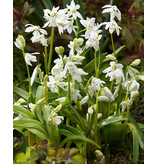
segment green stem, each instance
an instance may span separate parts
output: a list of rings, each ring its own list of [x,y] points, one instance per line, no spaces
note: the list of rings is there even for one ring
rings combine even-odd
[[[94,59],[95,71],[96,78],[98,78],[97,66],[96,57],[96,50],[94,54]]]
[[[45,64],[45,71],[47,75],[48,73],[48,72],[47,68],[48,70],[47,65],[47,46],[45,46],[45,56],[44,60]]]
[[[97,127],[98,113],[98,93],[96,96],[96,108],[95,113],[94,117],[95,115],[94,120],[94,130],[95,142],[98,143],[97,131]]]
[[[50,52],[48,64],[48,73],[49,73],[51,65],[52,57],[53,50],[53,46],[54,34],[54,27],[52,27],[51,34],[51,39]]]
[[[127,92],[125,97],[125,101],[127,101],[129,92],[129,89],[132,82],[130,82],[128,87]]]
[[[29,96],[30,96],[32,92],[31,91],[31,81],[29,69],[28,64],[26,62],[25,57],[25,53],[23,49],[23,55],[25,62],[27,70],[28,77],[29,81]]]
[[[126,116],[128,118],[130,111],[130,110],[133,100],[130,100],[129,107],[128,105]]]
[[[76,22],[76,26],[78,26],[77,30],[77,34],[76,39],[78,36],[79,30],[79,26],[77,18],[75,21]]]
[[[100,59],[101,61],[100,56],[100,45],[99,47],[99,55],[98,68],[98,73],[99,75],[100,63]]]
[[[113,50],[114,56],[116,56],[114,45],[113,37],[112,33],[111,35],[112,46]]]
[[[71,98],[70,93],[70,75],[68,70],[68,100],[70,101]]]

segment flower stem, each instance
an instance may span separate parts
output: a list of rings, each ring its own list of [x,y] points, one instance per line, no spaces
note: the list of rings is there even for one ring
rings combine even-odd
[[[76,22],[76,26],[78,26],[77,30],[77,34],[76,39],[78,37],[79,31],[79,26],[77,18],[75,21]]]
[[[70,93],[70,75],[68,70],[68,100],[70,101],[71,98]]]
[[[48,64],[48,73],[49,73],[51,65],[52,57],[53,50],[53,46],[54,32],[54,27],[52,27],[51,34],[51,39],[50,52]]]
[[[112,46],[113,50],[114,56],[116,56],[114,45],[113,37],[112,33],[111,35]]]
[[[95,71],[96,78],[98,78],[97,63],[96,60],[96,50],[94,54],[94,59]]]
[[[98,93],[96,96],[96,108],[94,118],[94,130],[95,142],[98,143],[97,130],[97,126],[98,112]]]
[[[27,70],[28,77],[29,81],[29,96],[30,96],[32,92],[31,91],[31,81],[29,69],[28,64],[27,65],[26,60],[25,62]],[[24,61],[25,59],[25,53],[23,49],[23,53]]]
[[[100,59],[101,61],[100,56],[100,45],[99,47],[99,55],[98,68],[98,73],[99,75],[100,63]]]
[[[47,68],[48,70],[47,65],[47,46],[45,46],[45,56],[44,60],[45,64],[45,71],[47,75],[48,73],[48,72]]]

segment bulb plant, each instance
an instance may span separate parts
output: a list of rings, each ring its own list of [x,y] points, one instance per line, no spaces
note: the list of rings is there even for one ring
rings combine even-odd
[[[143,150],[143,134],[135,121],[130,114],[131,107],[134,101],[139,95],[140,80],[143,80],[143,76],[135,67],[139,65],[141,61],[138,58],[129,65],[125,67],[123,64],[119,63],[118,54],[125,46],[115,49],[113,38],[113,33],[119,35],[122,28],[118,26],[117,21],[121,21],[121,13],[115,5],[107,5],[103,6],[103,14],[110,13],[110,21],[97,24],[95,18],[87,18],[85,21],[79,12],[80,6],[73,1],[64,10],[59,7],[53,7],[52,10],[46,9],[44,11],[45,25],[42,27],[27,23],[25,33],[32,33],[31,43],[39,42],[44,48],[44,52],[35,52],[33,53],[25,52],[26,41],[22,35],[18,36],[15,42],[16,47],[22,51],[27,70],[29,85],[29,93],[19,88],[15,87],[14,91],[22,97],[14,105],[12,110],[19,115],[14,118],[14,128],[24,135],[28,137],[29,146],[38,143],[45,138],[49,142],[54,142],[57,151],[61,148],[70,148],[74,145],[84,157],[84,163],[91,161],[95,163],[100,163],[105,162],[105,153],[109,146],[117,141],[126,141],[127,134],[132,132],[133,140],[133,158],[135,163],[137,163],[139,154],[139,145]],[[53,47],[55,28],[57,28],[60,35],[65,31],[71,34],[73,31],[75,38],[69,42],[69,54],[64,54],[64,47]],[[101,29],[102,25],[110,32],[113,54],[101,53],[100,49]],[[38,60],[36,56],[43,53],[44,59],[44,70],[41,70],[40,65],[35,68],[31,77],[28,67]],[[85,57],[92,48],[94,55],[94,59],[84,66]],[[47,34],[46,27],[51,27],[51,40],[49,46],[46,36]],[[38,87],[34,94],[33,85],[39,78]],[[53,61],[53,49],[58,54],[58,58]],[[80,31],[78,21],[79,20],[84,29]],[[54,158],[52,162],[56,162]],[[52,60],[54,64],[52,65]]]

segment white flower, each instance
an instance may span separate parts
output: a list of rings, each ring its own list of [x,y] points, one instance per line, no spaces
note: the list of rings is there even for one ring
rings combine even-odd
[[[25,25],[27,28],[26,27],[25,32],[29,33],[30,32],[38,33],[41,34],[39,33],[46,35],[48,35],[47,31],[43,29],[40,28],[40,26],[35,26],[31,24],[27,24]],[[30,27],[28,27],[28,26],[29,26]]]
[[[103,84],[105,84],[105,82],[97,78],[93,77],[91,82],[91,86],[92,86],[95,92],[98,91],[102,86],[103,88]]]
[[[66,89],[64,88],[68,85],[67,84],[66,82],[62,82],[56,81],[54,77],[53,76],[49,76],[49,81],[47,82],[47,86],[50,87],[51,91],[51,92],[58,93],[58,86],[62,88],[64,90]]]
[[[55,101],[59,101],[59,103],[65,101],[66,97],[60,97],[62,98],[55,99]]]
[[[31,62],[37,62],[36,56],[33,55],[35,54],[39,54],[39,52],[36,52],[32,53],[25,53],[25,60],[28,65],[32,66]]]
[[[80,91],[74,88],[74,83],[70,83],[70,90],[71,100],[72,100],[76,103],[79,97],[80,98],[81,98]]]
[[[135,75],[139,74],[139,71],[136,69],[130,66],[128,66],[128,72],[126,73],[127,77],[129,73],[130,77],[132,77],[132,79]]]
[[[117,35],[119,36],[120,32],[119,29],[123,29],[122,28],[118,26],[115,20],[111,20],[110,22],[104,22],[105,25],[106,23],[105,29],[107,30],[109,27],[109,31],[111,34],[116,30]]]
[[[26,101],[22,98],[21,98],[16,102],[13,104],[16,106],[22,106],[20,105],[26,103]]]
[[[92,98],[94,95],[95,91],[93,87],[92,86],[88,86],[88,93]]]
[[[126,88],[126,90],[128,90],[128,87],[129,87],[129,90],[131,93],[132,91],[138,91],[139,90],[140,84],[135,79],[132,79],[132,81],[126,81],[123,83],[123,87]],[[132,83],[130,84],[130,83]],[[129,86],[130,85],[130,86]]]
[[[85,96],[80,102],[81,105],[85,104],[88,100],[89,98],[89,96]]]
[[[26,28],[25,32],[30,33],[28,32],[33,32],[33,37],[31,39],[32,43],[39,42],[44,46],[48,46],[47,43],[47,38],[46,40],[44,35],[48,35],[47,31],[43,29],[40,28],[40,26],[35,26],[31,24],[27,24],[26,27],[28,28]],[[27,27],[28,25],[30,27]]]
[[[74,20],[69,20],[71,21],[68,21],[64,27],[64,30],[67,30],[70,35],[72,32],[72,30],[75,34],[76,36],[76,30],[75,29],[79,27],[74,25]]]
[[[67,73],[67,69],[72,77],[73,81],[76,79],[78,82],[82,82],[82,81],[81,75],[85,75],[89,74],[85,72],[80,68],[77,68],[74,62],[68,61],[65,66],[65,70],[64,68],[65,73]]]
[[[53,122],[53,125],[60,125],[61,121],[65,119],[64,118],[63,116],[58,116],[56,112],[53,110],[52,110],[51,114],[48,119],[48,120]]]
[[[51,12],[49,9],[42,10],[44,11],[44,18],[45,18],[47,22],[44,24],[43,28],[48,27],[46,26],[51,27],[56,27],[56,20],[58,17],[58,13],[59,7],[57,7],[55,8],[54,6]]]
[[[137,96],[138,98],[139,92],[137,91],[132,91],[131,94],[131,99],[134,100]]]
[[[72,0],[69,6],[68,4],[67,7],[69,9],[68,16],[72,16],[76,21],[77,17],[81,19],[82,19],[82,18],[81,14],[77,11],[80,7],[80,5],[75,5],[75,4],[74,0]]]
[[[25,40],[23,36],[22,35],[18,35],[18,37],[17,37],[15,42],[13,43],[17,46],[16,47],[22,50],[24,50],[25,44]]]
[[[110,13],[110,20],[113,20],[116,16],[120,22],[121,18],[121,13],[118,8],[114,5],[113,6],[111,5],[106,5],[101,8],[105,9],[101,12],[104,13]]]
[[[128,107],[130,103],[130,100],[128,98],[127,101],[123,101],[119,104],[122,105],[122,112],[124,112],[127,106]]]
[[[98,96],[98,101],[104,101],[109,102],[109,100],[107,96]]]
[[[88,112],[91,116],[93,114],[94,110],[93,111],[92,107],[90,107],[88,108]]]
[[[96,32],[92,32],[91,31],[90,36],[86,43],[86,49],[90,48],[88,47],[92,47],[96,50],[94,51],[98,51],[99,47],[99,41],[102,37],[102,35],[100,35]]]
[[[101,100],[99,101],[107,101],[105,102],[111,101],[111,102],[115,100],[113,95],[109,88],[107,87],[103,87],[105,88],[102,88],[100,92],[100,96],[97,98]],[[102,96],[103,96],[103,97],[102,98]]]
[[[124,76],[122,68],[124,66],[121,64],[117,64],[117,63],[113,61],[111,62],[110,63],[110,67],[106,68],[103,72],[103,73],[107,73],[106,76],[106,77],[110,77],[110,81],[114,80],[115,79],[116,80],[116,84],[119,84],[122,78],[123,78],[124,81]]]
[[[36,106],[35,104],[31,103],[29,105],[30,110],[33,112]]]
[[[85,39],[88,39],[90,36],[91,32],[96,32],[100,33],[101,31],[100,29],[98,32],[98,29],[105,23],[99,24],[101,25],[95,24],[95,18],[88,18],[88,16],[86,20],[80,20],[80,23],[86,28],[85,35]]]
[[[99,120],[102,116],[102,113],[98,113],[97,117],[98,117]]]
[[[75,38],[72,42],[71,40],[68,46],[70,49],[69,55],[70,57],[74,55],[74,51],[78,51],[76,52],[82,51],[82,48],[80,47],[83,43],[84,39],[80,38]]]

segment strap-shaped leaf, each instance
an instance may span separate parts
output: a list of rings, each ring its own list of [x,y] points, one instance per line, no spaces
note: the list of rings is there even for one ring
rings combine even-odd
[[[13,92],[20,96],[26,100],[28,99],[29,93],[26,91],[18,87],[13,86]]]
[[[140,147],[144,150],[144,137],[143,133],[137,123],[133,117],[129,114],[128,121],[129,119],[129,122],[133,123],[135,126],[137,130],[138,134],[138,139]]]
[[[37,129],[33,128],[27,128],[27,130],[33,133],[37,136],[42,140],[45,139],[49,140],[50,139],[46,136],[48,135],[46,135],[42,132]]]
[[[43,3],[46,8],[47,9],[48,9],[52,10],[53,4],[51,0],[42,0]]]
[[[44,124],[42,124],[38,121],[33,119],[27,118],[23,119],[21,119],[15,120],[13,122],[13,126],[16,127],[22,127],[28,129],[28,128],[32,128],[36,129],[41,132],[47,136],[48,136],[46,130],[45,132],[45,127],[42,125]]]
[[[38,65],[37,65],[33,71],[31,78],[31,87],[36,79],[38,72],[37,74],[37,69],[41,67],[41,64],[40,64]]]
[[[20,114],[25,117],[32,118],[34,117],[34,114],[32,112],[25,108],[21,106],[18,106],[14,105],[13,108],[14,111]]]
[[[35,103],[37,103],[37,101],[42,100],[40,99],[44,98],[45,92],[45,88],[47,87],[43,86],[40,86],[37,88],[36,97]]]
[[[111,116],[101,121],[100,122],[98,125],[98,130],[107,125],[114,123],[128,120],[124,115],[117,116],[113,115],[114,116]]]
[[[82,135],[77,135],[73,134],[67,130],[63,129],[62,131],[60,128],[60,133],[65,135],[66,136],[68,137],[64,139],[59,146],[60,148],[63,147],[66,142],[71,141],[78,141],[76,140],[81,141],[85,141],[97,147],[97,148],[101,148],[97,143],[89,138],[86,137]]]
[[[138,133],[136,128],[134,124],[130,123],[126,123],[126,125],[128,125],[132,133],[133,139],[133,159],[136,164],[137,164],[138,159],[139,155],[139,148],[138,137]]]
[[[90,73],[94,71],[94,61],[95,59],[93,59],[93,60],[88,63],[88,64],[83,67],[83,70],[86,72]],[[105,61],[103,61],[105,57],[107,54],[108,53],[102,53],[104,54],[100,55],[100,64],[101,64]],[[98,56],[96,59],[96,60],[98,63],[99,58]]]

